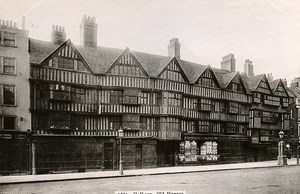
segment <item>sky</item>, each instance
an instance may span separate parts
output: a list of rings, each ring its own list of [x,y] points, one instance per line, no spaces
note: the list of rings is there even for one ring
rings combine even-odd
[[[29,37],[43,40],[50,41],[50,32],[53,24],[64,26],[68,37],[75,45],[80,43],[80,31],[79,26],[84,15],[95,17],[98,24],[98,45],[107,47],[124,48],[128,47],[132,50],[167,56],[169,40],[175,37],[179,38],[181,45],[181,59],[219,68],[223,56],[233,53],[236,59],[236,70],[242,73],[245,60],[249,59],[253,62],[255,75],[272,73],[274,78],[286,78],[289,84],[293,78],[300,76],[300,1],[293,0],[175,0],[57,0],[1,0],[0,19],[16,21],[20,29],[22,16],[26,16],[26,28],[29,32]]]

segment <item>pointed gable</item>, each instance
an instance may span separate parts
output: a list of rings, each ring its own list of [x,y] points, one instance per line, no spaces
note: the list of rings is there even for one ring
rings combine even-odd
[[[223,81],[225,85],[225,88],[233,91],[246,92],[247,92],[247,89],[244,83],[242,78],[238,72],[233,72],[231,73],[225,74],[223,77]]]
[[[140,63],[132,52],[127,48],[124,51],[109,68],[106,72],[108,74],[118,75],[135,76],[148,76],[148,74]]]
[[[183,70],[176,59],[177,58],[173,58],[173,59],[169,61],[168,60],[165,62],[168,62],[166,66],[164,62],[163,65],[165,66],[162,70],[158,75],[159,78],[176,81],[183,82],[189,82],[188,79]]]
[[[196,81],[195,84],[202,86],[209,87],[219,88],[220,86],[218,82],[214,73],[210,67],[207,67],[207,68],[203,70],[199,77]]]
[[[279,79],[269,82],[270,84],[271,89],[273,90],[273,94],[277,96],[288,97],[289,97],[289,96],[288,92],[283,83],[281,79]]]
[[[51,67],[56,68],[86,72],[92,72],[92,71],[88,64],[87,64],[82,56],[71,42],[70,40],[67,40],[57,48],[48,56],[40,63],[44,65]]]
[[[271,89],[268,81],[265,75],[263,75],[260,80],[255,90],[255,91],[267,94],[272,94],[272,90]]]

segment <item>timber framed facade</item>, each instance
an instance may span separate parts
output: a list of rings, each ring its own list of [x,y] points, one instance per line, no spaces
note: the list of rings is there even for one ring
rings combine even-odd
[[[72,170],[79,171],[118,169],[119,151],[117,132],[122,127],[125,136],[122,141],[124,169],[151,168],[162,166],[187,165],[254,161],[274,158],[278,131],[283,130],[289,132],[288,122],[289,118],[287,107],[289,97],[285,87],[280,79],[270,83],[264,75],[248,77],[236,72],[190,62],[180,59],[180,44],[177,38],[171,39],[169,47],[169,57],[133,51],[128,48],[118,49],[97,46],[97,25],[94,18],[84,16],[81,27],[83,46],[76,46],[69,40],[65,40],[66,34],[63,27],[53,26],[51,42],[32,39],[28,40],[29,47],[30,91],[31,133],[31,164],[27,167],[32,169],[32,173],[48,173],[56,171]],[[234,55],[230,54],[230,59],[226,62],[234,71],[235,67]]]

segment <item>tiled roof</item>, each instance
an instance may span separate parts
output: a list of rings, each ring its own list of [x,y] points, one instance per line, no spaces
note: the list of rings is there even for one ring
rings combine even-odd
[[[224,74],[222,75],[223,79],[223,82],[225,89],[228,85],[236,75],[238,72],[229,72],[231,73]]]
[[[85,48],[81,46],[75,46],[89,65],[95,74],[96,73],[105,73],[105,72],[110,66],[119,56],[123,51],[122,49],[109,48],[105,47],[89,48]]]
[[[275,79],[277,80],[269,81],[270,88],[271,88],[273,93],[275,93],[275,92],[280,81],[280,79]]]
[[[249,77],[246,78],[250,91],[255,91],[257,87],[261,81],[264,76],[266,75],[263,74],[258,75]]]
[[[197,81],[197,79],[205,70],[209,66],[202,65],[195,63],[179,59],[178,61],[181,66],[186,74],[190,82],[193,83],[196,81]]]
[[[121,49],[104,47],[88,48],[81,46],[76,46],[74,45],[82,56],[86,61],[95,74],[104,74],[108,69],[126,49]],[[190,83],[194,83],[204,71],[208,68],[212,70],[221,88],[223,88],[227,86],[236,74],[238,72],[233,72],[231,73],[228,71],[211,67],[208,65],[203,65],[179,59],[176,59],[187,77]],[[133,54],[141,64],[149,76],[156,77],[162,70],[173,58],[166,56],[151,54],[135,51],[131,51]],[[30,62],[35,64],[39,64],[61,45],[52,44],[54,43],[34,39],[30,39],[29,43],[30,45]],[[247,81],[253,81],[253,78],[248,78]],[[248,83],[244,83],[247,88]]]
[[[52,44],[54,43],[38,40],[34,39],[30,39],[29,43],[30,55],[30,62],[35,64],[39,64],[46,58],[56,49],[61,45]]]
[[[300,98],[300,91],[299,88],[297,92],[297,90],[293,90],[292,88],[286,87],[286,89],[290,97],[295,97]]]

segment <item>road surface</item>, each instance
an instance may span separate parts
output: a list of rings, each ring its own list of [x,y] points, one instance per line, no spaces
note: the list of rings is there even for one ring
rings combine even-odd
[[[300,193],[300,166],[279,167],[255,169],[233,170],[206,172],[172,174],[143,176],[116,178],[92,179],[86,180],[66,181],[52,182],[36,183],[22,184],[0,185],[0,193],[56,193],[54,194],[63,193],[87,193],[91,194],[95,193],[106,194],[112,194],[116,191],[138,191],[161,190],[165,191],[170,190],[182,190],[186,191],[186,194],[217,193],[291,193]]]

